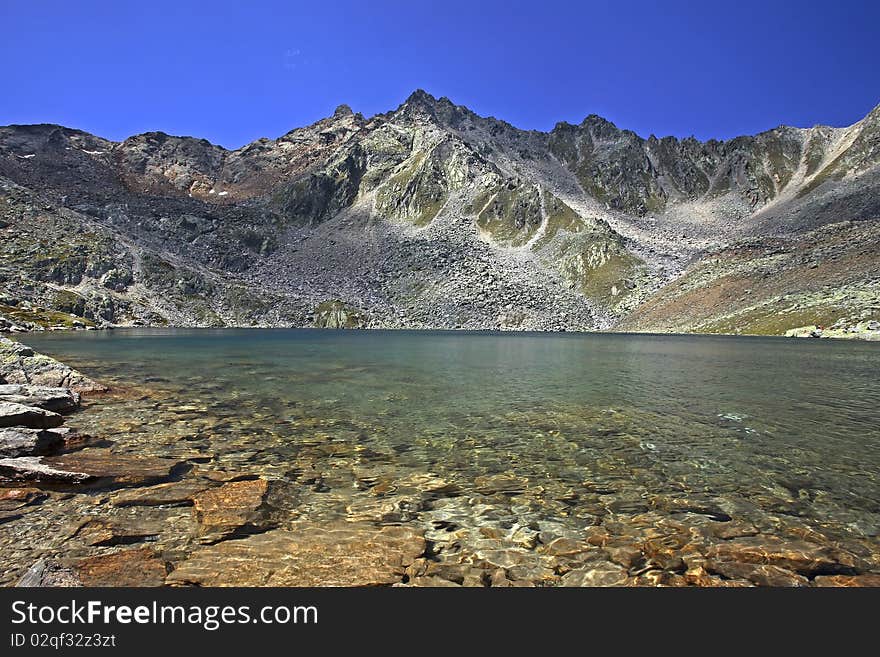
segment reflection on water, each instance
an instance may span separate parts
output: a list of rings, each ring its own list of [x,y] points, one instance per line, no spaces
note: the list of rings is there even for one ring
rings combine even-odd
[[[288,499],[277,523],[342,519],[385,524],[411,524],[422,529],[441,560],[480,550],[484,540],[508,541],[520,527],[538,537],[530,549],[555,536],[582,537],[584,529],[631,520],[635,525],[688,520],[694,527],[733,522],[771,536],[818,536],[855,552],[875,571],[880,518],[880,347],[865,343],[717,337],[272,330],[150,330],[27,335],[28,344],[116,387],[118,395],[93,400],[68,422],[87,432],[113,440],[117,451],[185,458],[200,468],[244,472],[287,483]],[[34,532],[88,511],[77,496],[29,516]],[[168,550],[185,556],[193,545],[168,529],[161,539]],[[36,548],[27,545],[14,556],[25,566]],[[165,514],[187,520],[177,507]],[[496,526],[503,538],[484,530]]]

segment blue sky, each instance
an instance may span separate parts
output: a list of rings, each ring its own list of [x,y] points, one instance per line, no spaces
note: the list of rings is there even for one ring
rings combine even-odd
[[[149,129],[202,137],[232,148],[262,136],[273,137],[327,115],[343,101],[366,115],[393,109],[416,87],[525,128],[548,130],[558,121],[578,122],[594,112],[638,133],[723,138],[764,130],[777,125],[851,124],[880,102],[880,55],[877,50],[880,3],[850,0],[782,2],[773,0],[701,1],[488,1],[262,2],[110,1],[0,0],[0,58],[5,67],[0,102],[0,124],[50,122],[76,127],[117,140]]]

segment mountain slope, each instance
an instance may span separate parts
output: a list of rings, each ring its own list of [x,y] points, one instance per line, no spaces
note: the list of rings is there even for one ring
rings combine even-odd
[[[525,131],[417,90],[396,110],[367,119],[345,106],[315,124],[231,151],[202,140],[148,132],[117,143],[57,125],[0,127],[0,315],[9,324],[135,323],[195,326],[350,326],[436,328],[597,329],[777,332],[843,313],[854,316],[878,314],[876,229],[880,206],[880,107],[850,128],[781,128],[724,142],[638,136],[594,115],[577,126],[561,123],[548,133]],[[797,315],[771,322],[791,295],[807,298]],[[744,291],[733,301],[717,289],[735,279]],[[819,268],[827,259],[847,267]]]

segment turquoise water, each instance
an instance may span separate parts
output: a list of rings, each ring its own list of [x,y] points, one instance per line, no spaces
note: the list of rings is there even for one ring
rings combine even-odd
[[[647,513],[694,514],[749,523],[769,534],[794,526],[875,553],[880,525],[880,344],[745,337],[285,330],[130,330],[26,335],[25,342],[127,393],[92,400],[70,423],[113,441],[115,450],[188,458],[200,466],[254,473],[291,483],[290,518],[360,518],[379,523],[415,523],[431,531],[454,516],[457,525],[479,527],[491,521],[511,526],[572,530]],[[441,479],[456,490],[454,501],[418,492],[419,483],[428,477]],[[491,512],[475,510],[472,495],[482,495]],[[380,484],[385,507],[374,505]]]

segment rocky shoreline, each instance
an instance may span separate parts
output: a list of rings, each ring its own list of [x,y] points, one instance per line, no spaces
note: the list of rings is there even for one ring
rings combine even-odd
[[[345,518],[326,517],[311,507],[307,493],[327,494],[342,485],[324,462],[345,463],[359,446],[320,439],[322,426],[315,424],[316,437],[284,471],[221,468],[205,452],[180,446],[161,457],[127,452],[110,436],[87,436],[66,425],[87,398],[97,403],[128,391],[109,390],[86,376],[19,343],[0,337],[0,548],[16,566],[4,574],[4,583],[22,586],[814,586],[880,586],[880,553],[874,540],[839,542],[794,517],[771,524],[753,523],[738,511],[698,494],[619,494],[587,481],[578,489],[550,493],[513,470],[478,477],[469,485],[429,473],[413,474],[353,459],[352,468],[360,495],[345,502]],[[564,518],[575,499],[590,515],[581,530],[553,522],[509,522],[501,509],[540,508]],[[51,527],[37,546],[24,530],[35,511],[46,514]],[[203,407],[177,404],[174,411],[184,418],[199,414]]]

